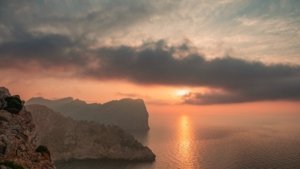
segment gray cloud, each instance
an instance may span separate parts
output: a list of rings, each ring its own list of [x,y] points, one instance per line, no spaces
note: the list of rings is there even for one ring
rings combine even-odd
[[[173,47],[168,47],[163,40],[157,43],[147,44],[135,48],[123,46],[114,48],[101,48],[96,51],[96,57],[99,61],[99,67],[91,70],[86,70],[85,74],[97,78],[112,79],[110,78],[125,79],[142,84],[184,85],[191,86],[208,86],[226,91],[222,93],[213,93],[207,94],[193,93],[185,97],[185,102],[191,104],[208,104],[231,103],[265,100],[277,100],[281,99],[294,100],[300,100],[300,67],[281,64],[267,65],[260,62],[252,62],[240,59],[229,57],[220,58],[211,60],[207,60],[204,56],[194,53],[188,55],[183,57],[175,57],[179,53],[183,53],[189,51],[189,47],[185,46]]]
[[[98,38],[108,37],[117,31],[121,31],[140,22],[148,22],[150,17],[153,15],[158,15],[168,11],[176,6],[176,1],[172,2],[164,0],[156,3],[152,1],[144,0],[115,0],[111,1],[103,0],[96,1],[92,0],[78,1],[80,0],[55,0],[51,1],[41,0],[38,1],[34,0],[25,1],[9,0],[0,0],[0,31],[0,42],[3,41],[25,38],[28,34],[37,33],[53,33],[67,35],[79,39],[82,41],[92,41]]]
[[[30,68],[30,63],[34,62],[39,66],[44,68],[65,67],[74,65],[77,66],[87,61],[87,58],[83,58],[82,56],[84,48],[79,44],[64,36],[58,35],[52,34],[54,35],[46,35],[38,36],[28,35],[26,38],[0,44],[0,64],[2,68],[14,66],[14,68]]]
[[[64,36],[50,35],[27,38],[24,42],[24,40],[4,43],[0,44],[0,57],[1,69],[9,67],[17,66],[22,62],[24,71],[32,66],[30,60],[41,66],[40,68],[54,69],[59,66],[65,66],[70,65],[76,68],[68,71],[76,71],[72,73],[79,78],[110,79],[122,79],[141,84],[151,84],[187,86],[199,87],[206,86],[223,90],[225,93],[211,93],[207,94],[193,93],[184,97],[185,103],[192,104],[209,104],[232,103],[265,100],[277,100],[281,99],[294,100],[300,100],[300,67],[296,66],[279,64],[271,65],[267,65],[260,62],[254,62],[228,57],[207,60],[203,55],[196,53],[187,45],[175,46],[168,46],[165,41],[161,41],[150,43],[146,43],[137,47],[124,46],[112,47],[103,47],[91,50],[86,47],[82,44],[79,44]]]

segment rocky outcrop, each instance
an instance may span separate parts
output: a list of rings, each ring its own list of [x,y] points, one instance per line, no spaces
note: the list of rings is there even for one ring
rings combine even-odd
[[[87,104],[86,102],[68,97],[63,99],[53,100],[48,100],[40,97],[38,98],[33,98],[27,101],[27,105],[33,104],[37,104],[44,105],[57,112],[59,112],[66,117],[70,117],[76,120],[81,120],[94,121],[103,124],[110,124],[117,125],[123,129],[130,131],[140,131],[144,132],[149,130],[148,119],[148,113],[145,105],[143,99],[124,99],[111,101],[103,104]]]
[[[144,146],[140,143],[131,135],[125,132],[117,126],[107,126],[92,122],[76,121],[68,117],[63,116],[42,105],[27,105],[26,108],[32,112],[34,120],[37,126],[39,135],[41,139],[40,143],[47,146],[51,152],[53,159],[57,160],[80,159],[116,159],[136,161],[154,161],[155,156],[149,148]]]
[[[55,168],[51,160],[50,151],[36,151],[38,150],[36,145],[37,137],[35,126],[32,119],[31,113],[26,110],[23,106],[22,102],[18,96],[10,96],[9,91],[5,88],[1,87],[0,90],[0,155],[0,168],[3,169],[55,169]]]
[[[8,89],[4,87],[0,87],[0,98],[2,99],[6,97],[10,96],[10,93]]]

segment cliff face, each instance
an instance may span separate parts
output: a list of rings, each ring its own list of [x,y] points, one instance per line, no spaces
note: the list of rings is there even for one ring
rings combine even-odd
[[[81,159],[117,159],[137,161],[154,161],[155,156],[149,148],[142,145],[132,136],[116,126],[107,126],[92,122],[76,121],[70,118],[61,115],[44,106],[38,105],[29,105],[25,107],[32,112],[34,120],[37,126],[39,135],[41,139],[40,143],[47,146],[52,153],[52,157],[56,160]]]
[[[125,99],[112,101],[102,104],[87,104],[86,102],[79,100],[75,100],[71,98],[67,98],[56,100],[49,100],[42,98],[31,98],[26,104],[28,105],[33,104],[37,104],[44,105],[50,108],[55,111],[60,113],[65,116],[70,117],[76,120],[81,120],[94,121],[103,124],[110,124],[117,125],[123,129],[130,131],[149,131],[148,118],[148,113],[145,105],[143,100],[139,99]]]
[[[31,113],[26,110],[23,106],[22,102],[18,96],[10,96],[9,91],[5,88],[0,88],[0,168],[3,169],[55,169],[55,168],[51,160],[50,154],[46,147],[41,146],[37,147],[36,143],[37,137],[35,126],[32,119]]]

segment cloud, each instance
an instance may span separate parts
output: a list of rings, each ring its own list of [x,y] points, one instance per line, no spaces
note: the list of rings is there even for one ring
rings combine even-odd
[[[175,43],[183,40],[181,39],[188,39],[205,53],[210,53],[209,57],[218,57],[229,49],[237,53],[240,58],[248,58],[270,62],[287,62],[292,63],[296,62],[300,63],[298,55],[299,51],[299,42],[297,38],[299,25],[299,11],[297,7],[300,1],[285,1],[275,0],[269,1],[251,0],[218,0],[204,1],[190,0],[186,1],[180,0],[163,0],[159,1],[139,0],[87,0],[83,1],[75,0],[53,0],[49,1],[41,0],[29,0],[25,1],[11,0],[0,0],[0,43],[23,39],[27,38],[28,34],[42,34],[46,35],[53,34],[67,36],[73,40],[88,44],[91,47],[106,45],[133,45],[142,43],[146,39],[150,39],[156,41],[160,39],[166,39]],[[253,26],[246,26],[242,23],[254,22]]]
[[[181,85],[188,86],[207,86],[213,88],[221,89],[225,91],[224,93],[211,93],[207,94],[193,93],[185,97],[185,102],[192,104],[208,104],[231,103],[266,100],[277,100],[281,99],[294,100],[300,100],[300,67],[296,66],[280,64],[267,65],[260,62],[253,62],[229,57],[219,58],[211,60],[207,60],[204,56],[195,53],[191,53],[183,57],[178,57],[177,53],[190,51],[188,46],[168,47],[163,41],[134,48],[125,46],[113,48],[101,48],[96,51],[96,56],[99,61],[99,66],[95,69],[84,72],[86,76],[91,76],[95,78],[106,79],[116,78],[117,79],[124,79],[143,84]]]
[[[177,46],[170,46],[163,40],[156,42],[149,42],[142,45],[134,47],[130,46],[102,47],[95,49],[89,49],[83,44],[79,44],[64,36],[52,35],[45,36],[33,36],[25,40],[3,43],[0,46],[0,57],[1,69],[22,65],[22,72],[31,67],[33,61],[41,69],[54,70],[58,67],[71,66],[74,68],[66,71],[75,71],[71,74],[79,78],[92,78],[100,80],[121,79],[131,81],[135,83],[149,85],[154,84],[176,86],[208,87],[218,89],[225,91],[224,93],[193,93],[184,97],[185,103],[192,104],[208,104],[231,103],[264,100],[276,100],[280,99],[295,100],[300,100],[300,66],[279,64],[267,65],[260,62],[252,62],[231,57],[226,57],[209,60],[189,46],[185,44]],[[58,75],[62,70],[57,70]]]
[[[14,66],[31,61],[35,62],[41,66],[54,69],[58,66],[62,66],[71,65],[77,68],[77,76],[82,77],[88,77],[98,79],[122,79],[132,81],[136,83],[143,84],[179,85],[194,86],[207,86],[213,88],[220,88],[228,93],[211,93],[207,94],[193,93],[184,98],[186,103],[195,104],[206,104],[229,103],[263,100],[275,100],[279,99],[300,100],[300,67],[287,65],[266,65],[260,62],[250,62],[245,60],[228,57],[207,60],[204,56],[197,53],[191,53],[190,47],[186,45],[176,46],[168,46],[165,41],[160,41],[146,44],[136,47],[123,46],[117,47],[104,47],[93,50],[88,50],[83,46],[76,43],[66,37],[55,35],[47,35],[27,38],[26,40],[5,43],[0,45],[0,58],[2,68],[6,66]],[[23,67],[31,68],[30,64],[23,64]],[[87,59],[86,54],[89,53],[91,60]],[[185,57],[180,55],[185,53]],[[11,63],[8,65],[3,63]]]
[[[51,34],[51,33],[67,35],[81,40],[92,41],[98,38],[108,37],[116,32],[125,30],[140,22],[147,22],[152,15],[159,15],[172,9],[177,3],[164,0],[156,3],[146,0],[115,0],[111,1],[103,0],[96,1],[92,0],[81,1],[75,0],[59,0],[47,1],[41,0],[37,1],[33,0],[26,1],[8,0],[0,0],[0,30],[3,29],[0,33],[0,42],[3,41],[12,40],[22,38],[27,38],[23,35],[37,33]]]
[[[256,55],[259,51],[265,54],[279,55],[280,60],[292,58],[285,55],[291,53],[297,56],[298,44],[297,38],[292,38],[295,32],[299,34],[297,17],[285,18],[291,14],[284,8],[283,12],[286,16],[281,18],[259,17],[269,3],[264,2],[262,8],[259,0],[249,6],[250,1],[241,7],[242,1],[236,3],[226,0],[218,5],[212,5],[219,1],[201,3],[194,1],[188,2],[179,0],[173,1],[122,0],[109,1],[105,0],[95,1],[90,0],[84,1],[71,0],[35,1],[0,0],[0,70],[9,69],[17,69],[23,72],[30,71],[34,66],[37,74],[42,70],[52,72],[51,76],[57,76],[64,71],[77,78],[92,78],[100,80],[113,79],[121,79],[140,84],[155,84],[177,86],[207,87],[224,91],[225,92],[198,93],[196,92],[184,97],[185,104],[211,104],[245,102],[249,101],[285,99],[290,100],[300,100],[300,65],[268,64],[240,59],[227,56],[210,60],[205,56],[187,44],[177,45],[170,45],[164,40],[145,43],[139,46],[131,46],[130,40],[125,41],[127,45],[116,45],[106,46],[102,44],[97,44],[97,39],[102,38],[112,37],[120,32],[122,37],[126,36],[127,32],[133,32],[138,29],[146,34],[151,40],[161,36],[172,40],[182,30],[187,35],[186,39],[194,38],[199,42],[197,47],[201,46],[201,38],[205,39],[212,34],[211,41],[218,41],[221,36],[228,43],[245,45],[236,47],[247,51],[247,46],[251,44],[251,49],[263,46],[263,50],[255,49]],[[233,9],[239,9],[251,14],[246,18]],[[265,30],[271,31],[276,30],[271,36],[275,38],[266,38]],[[211,46],[212,42],[203,40],[204,45]],[[256,12],[249,9],[256,9],[257,6],[261,7]],[[151,18],[160,18],[152,23]],[[278,35],[279,31],[289,36]],[[237,31],[246,34],[236,35]],[[256,37],[267,40],[258,41]],[[277,8],[268,13],[277,12]],[[289,7],[296,7],[292,2]],[[201,25],[188,27],[186,25]]]
[[[77,66],[85,62],[88,59],[82,57],[81,54],[83,54],[84,47],[82,47],[78,44],[67,37],[53,34],[54,35],[45,35],[37,36],[29,35],[24,39],[20,39],[16,41],[13,41],[0,44],[0,64],[2,68],[14,66],[15,69],[20,68],[29,68],[33,65],[29,65],[34,63],[41,68],[67,67],[73,65]]]

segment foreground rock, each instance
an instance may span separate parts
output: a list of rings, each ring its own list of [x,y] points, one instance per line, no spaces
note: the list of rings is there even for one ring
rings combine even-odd
[[[123,129],[132,132],[144,132],[149,130],[148,119],[148,113],[145,105],[143,100],[139,99],[125,99],[112,101],[102,104],[87,104],[86,102],[76,99],[75,101],[72,97],[56,100],[48,100],[40,97],[30,99],[25,105],[36,104],[44,105],[57,112],[59,112],[66,117],[70,117],[76,120],[82,120],[93,121],[97,122],[101,124],[110,124],[117,125]]]
[[[76,121],[70,118],[61,115],[42,105],[29,105],[25,107],[32,112],[34,120],[37,126],[39,135],[41,139],[40,143],[47,146],[51,152],[54,160],[83,159],[117,159],[135,161],[155,161],[155,156],[149,148],[144,146],[136,140],[132,136],[116,126],[107,126],[92,122]]]
[[[36,147],[37,136],[35,126],[33,122],[31,114],[23,108],[22,102],[18,96],[10,96],[9,91],[5,88],[1,87],[0,90],[0,168],[3,169],[55,169],[55,168],[51,160],[50,153],[46,147],[42,146]]]
[[[0,99],[3,99],[9,96],[10,96],[9,90],[8,89],[4,87],[0,87]]]

